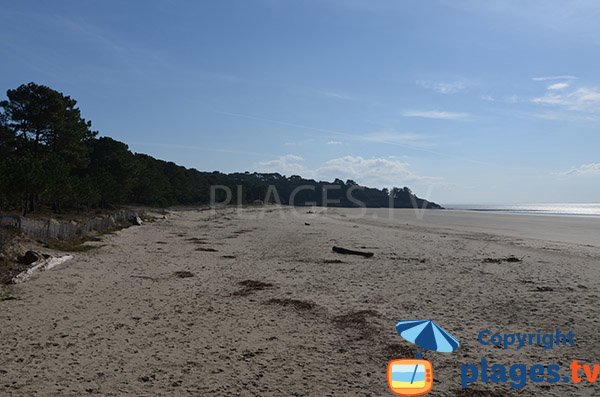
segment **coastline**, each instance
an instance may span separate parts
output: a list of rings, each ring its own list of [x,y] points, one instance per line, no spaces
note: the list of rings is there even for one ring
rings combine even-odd
[[[445,210],[463,211],[486,212],[525,215],[571,216],[600,218],[600,203],[585,202],[571,203],[542,202],[540,203],[492,203],[483,204],[479,203],[463,204],[444,204]]]
[[[509,237],[524,238],[543,241],[600,247],[600,236],[597,232],[600,225],[600,221],[597,217],[579,216],[503,213],[488,211],[450,210],[446,209],[442,210],[393,209],[391,215],[389,209],[367,209],[366,220],[375,216],[377,220],[389,225],[407,223],[411,225],[439,229],[445,229],[467,232],[484,233]]]
[[[434,366],[437,380],[432,396],[460,396],[459,364],[477,362],[484,356],[497,362],[568,362],[575,358],[599,361],[600,341],[597,331],[597,287],[600,276],[600,243],[588,231],[595,224],[567,217],[521,217],[493,214],[466,214],[426,209],[421,219],[414,210],[395,210],[393,219],[385,218],[383,210],[369,210],[358,219],[356,209],[267,207],[261,208],[171,211],[164,219],[107,235],[95,250],[76,254],[72,261],[35,276],[27,283],[10,287],[14,300],[0,302],[0,339],[6,342],[5,353],[0,359],[0,390],[10,395],[33,395],[42,390],[49,395],[102,394],[291,395],[389,395],[384,371],[389,359],[410,357],[415,351],[395,333],[394,322],[403,319],[433,318],[459,339],[462,347],[454,354],[425,353]],[[489,328],[506,333],[561,329],[577,334],[577,346],[550,350],[535,345],[519,350],[490,349],[476,343],[477,332]],[[530,383],[519,393],[503,385],[473,385],[465,395],[532,396],[592,396],[598,386],[584,383],[546,387]],[[374,252],[372,259],[338,254],[331,251],[334,245]],[[508,263],[501,258],[517,257],[522,262]]]

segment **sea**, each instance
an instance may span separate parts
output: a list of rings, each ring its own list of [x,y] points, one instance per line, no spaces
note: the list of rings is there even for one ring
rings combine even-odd
[[[519,214],[542,215],[571,216],[600,217],[600,203],[513,203],[511,204],[444,204],[444,208],[452,210],[460,210],[475,211]]]

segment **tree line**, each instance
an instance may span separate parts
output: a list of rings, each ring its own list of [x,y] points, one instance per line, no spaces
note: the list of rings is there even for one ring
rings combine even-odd
[[[97,132],[92,130],[91,123],[83,118],[75,100],[47,86],[29,83],[7,91],[7,99],[0,102],[0,210],[19,210],[24,214],[43,208],[55,211],[106,208],[127,204],[159,206],[209,204],[212,185],[228,186],[232,193],[232,202],[252,203],[258,200],[277,201],[288,205],[294,190],[300,186],[314,186],[314,189],[304,189],[295,194],[294,204],[323,203],[325,187],[328,200],[340,202],[332,205],[347,207],[357,206],[357,200],[369,207],[388,207],[407,208],[416,205],[422,208],[442,208],[435,204],[418,198],[408,188],[378,189],[363,187],[350,180],[344,182],[338,179],[331,183],[306,179],[296,175],[288,177],[275,173],[237,173],[205,172],[187,168],[143,154],[131,152],[126,144],[108,137],[99,137]],[[326,188],[333,184],[336,189]]]

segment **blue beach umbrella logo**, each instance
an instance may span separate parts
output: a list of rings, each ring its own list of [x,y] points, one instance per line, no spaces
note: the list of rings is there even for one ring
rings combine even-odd
[[[451,335],[441,327],[431,320],[415,320],[411,321],[399,321],[396,325],[396,329],[399,335],[407,341],[416,345],[419,349],[417,356],[421,355],[422,350],[428,350],[445,353],[449,353],[455,351],[460,345],[457,339]]]
[[[387,377],[389,388],[395,394],[402,396],[416,396],[426,394],[432,390],[434,377],[432,363],[421,358],[423,350],[427,350],[445,353],[454,352],[460,345],[457,339],[431,320],[413,320],[411,321],[399,321],[396,325],[396,329],[399,335],[407,341],[417,346],[416,359],[395,359],[388,362]]]

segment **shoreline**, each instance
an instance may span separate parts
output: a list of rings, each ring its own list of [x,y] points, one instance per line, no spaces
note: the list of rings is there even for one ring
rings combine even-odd
[[[443,207],[447,210],[503,213],[532,215],[569,216],[579,216],[600,218],[600,203],[584,202],[577,203],[569,202],[534,202],[532,203],[479,203],[461,204],[457,203],[451,204],[447,204]]]
[[[374,217],[387,225],[407,223],[411,225],[437,229],[447,229],[456,231],[485,233],[499,236],[531,239],[559,243],[565,243],[591,247],[600,247],[600,236],[597,231],[600,225],[597,218],[591,217],[520,214],[513,214],[482,211],[393,209],[391,217],[388,209],[367,209],[365,219],[369,219]]]
[[[599,219],[600,215],[592,214],[561,213],[553,213],[545,212],[542,210],[537,211],[533,210],[527,211],[505,210],[499,209],[464,209],[444,208],[443,211],[451,211],[472,212],[493,213],[497,214],[520,215],[540,216],[573,217],[578,218],[582,217]]]

